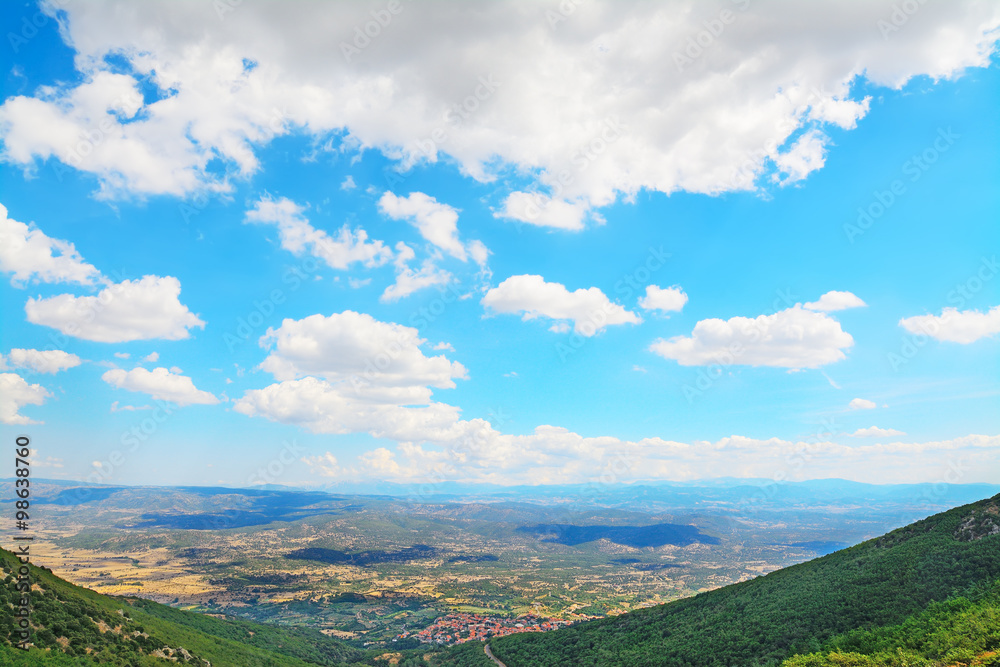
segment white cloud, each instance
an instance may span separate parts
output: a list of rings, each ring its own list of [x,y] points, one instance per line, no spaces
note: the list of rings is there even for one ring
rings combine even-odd
[[[985,313],[975,310],[960,311],[954,308],[944,308],[940,316],[927,315],[904,318],[899,321],[899,325],[913,334],[926,334],[939,341],[963,344],[970,344],[982,338],[993,336],[1000,332],[1000,306],[995,306]]]
[[[129,354],[131,353],[121,352],[115,352],[114,355],[116,358],[123,359],[129,359],[131,355]]]
[[[322,475],[330,477],[339,477],[341,472],[340,466],[336,457],[327,451],[325,454],[311,457],[305,457],[301,460]]]
[[[443,286],[449,284],[452,280],[451,273],[437,267],[433,258],[424,259],[419,269],[414,269],[409,266],[409,262],[415,258],[415,252],[403,242],[396,243],[397,256],[394,262],[396,269],[396,279],[394,283],[385,289],[380,297],[381,302],[393,302],[406,297],[419,290],[429,287]]]
[[[197,389],[190,377],[176,374],[165,368],[156,368],[151,371],[140,366],[129,371],[118,369],[109,370],[102,375],[102,380],[112,386],[130,391],[149,394],[152,398],[171,402],[181,406],[193,404],[213,405],[220,402],[215,396],[208,392]]]
[[[841,389],[841,386],[826,373],[823,371],[820,372],[830,385],[830,386],[836,389]]]
[[[822,295],[817,302],[813,302],[805,303],[803,307],[810,310],[826,312],[831,312],[860,307],[866,307],[865,302],[851,292],[843,291],[831,291]]]
[[[579,4],[567,21],[550,30],[547,5],[496,1],[485,11],[460,3],[417,4],[394,17],[391,30],[360,53],[346,59],[339,44],[352,40],[354,27],[371,20],[371,3],[285,4],[245,2],[219,20],[217,4],[163,2],[78,3],[66,7],[65,32],[75,51],[82,82],[43,88],[32,97],[13,95],[0,106],[4,159],[28,167],[51,158],[97,176],[105,197],[131,193],[188,193],[203,189],[228,190],[232,177],[247,177],[258,169],[256,151],[276,136],[299,130],[324,140],[335,131],[348,147],[379,149],[405,165],[447,154],[465,174],[484,180],[511,173],[527,174],[556,201],[535,219],[517,211],[518,197],[505,203],[510,215],[535,223],[577,229],[588,207],[603,206],[642,190],[714,193],[751,188],[777,174],[788,184],[821,166],[827,126],[851,129],[867,111],[868,99],[859,97],[857,81],[896,87],[919,75],[935,79],[959,76],[964,68],[988,66],[1000,23],[1000,6],[973,0],[924,4],[901,30],[886,40],[876,27],[891,11],[882,3],[706,3],[687,0],[666,5],[596,1]],[[725,7],[736,20],[694,60],[677,63],[683,46]],[[105,55],[118,53],[162,92],[155,101],[143,102],[135,77],[113,72]],[[480,100],[478,110],[442,127],[442,117],[455,103],[473,94]],[[609,118],[620,118],[625,130],[615,141],[602,140],[602,128]],[[443,26],[462,26],[442,39]],[[623,78],[621,72],[642,72],[644,76]],[[211,161],[220,161],[226,169],[209,169]]]
[[[285,319],[277,329],[269,329],[261,339],[261,346],[272,350],[259,367],[279,380],[288,380],[310,375],[318,376],[332,381],[400,388],[404,387],[421,389],[417,394],[408,393],[404,399],[426,399],[429,394],[427,387],[454,388],[454,379],[466,377],[466,370],[460,363],[450,361],[444,356],[426,357],[420,347],[426,343],[415,328],[379,321],[367,314],[350,311],[324,316],[317,314],[299,320]]]
[[[465,247],[459,239],[457,224],[458,218],[458,211],[449,205],[440,203],[436,199],[421,192],[414,192],[406,197],[399,197],[391,192],[385,192],[378,202],[379,210],[384,214],[396,220],[407,220],[417,229],[423,238],[448,254],[465,262],[468,256]]]
[[[351,277],[347,280],[349,285],[352,289],[358,289],[366,286],[371,283],[371,278],[361,279]]]
[[[609,326],[629,323],[637,324],[642,321],[639,316],[612,302],[599,288],[579,289],[571,292],[561,283],[548,283],[540,275],[516,275],[505,280],[498,286],[489,290],[480,302],[495,313],[522,314],[522,319],[527,320],[544,317],[556,320],[567,320],[572,322],[576,333],[589,337]],[[558,321],[555,331],[562,331]]]
[[[55,374],[60,371],[78,366],[82,363],[78,356],[61,350],[41,350],[16,348],[11,350],[6,359],[0,354],[0,370],[4,370],[8,367],[13,368],[26,368],[41,373]]]
[[[35,424],[40,423],[18,413],[24,405],[42,405],[45,399],[52,395],[45,388],[37,384],[30,384],[18,375],[14,373],[0,373],[0,423],[9,424]]]
[[[379,210],[392,219],[408,221],[416,228],[424,239],[433,245],[436,249],[464,262],[470,258],[479,266],[482,275],[488,278],[491,274],[487,265],[490,252],[482,241],[476,240],[463,244],[459,237],[457,222],[459,211],[421,192],[414,192],[404,198],[387,191],[383,194],[378,203]],[[400,241],[397,245],[398,254],[395,262],[397,273],[396,282],[384,291],[381,300],[385,302],[395,301],[425,287],[447,285],[451,280],[451,274],[436,267],[436,257],[425,259],[418,271],[410,268],[409,263],[415,256],[414,250]]]
[[[7,209],[0,203],[0,272],[12,273],[11,282],[15,285],[22,285],[32,280],[49,283],[77,283],[83,285],[92,285],[101,280],[100,272],[93,266],[85,262],[72,243],[49,237],[33,225],[28,225],[7,217]]]
[[[403,471],[396,459],[395,454],[386,448],[382,447],[365,453],[358,457],[361,464],[366,468],[372,470],[374,475],[386,478],[399,478]]]
[[[442,355],[427,357],[420,348],[426,343],[414,328],[376,320],[367,314],[346,311],[325,317],[317,314],[300,320],[286,319],[277,330],[271,329],[261,339],[261,344],[272,351],[259,367],[273,375],[278,382],[262,389],[249,391],[233,405],[237,412],[301,426],[315,432],[336,433],[365,432],[402,441],[445,438],[458,421],[459,408],[432,401],[432,388],[454,388],[456,379],[467,377],[466,368]]]
[[[159,353],[154,351],[142,359],[143,362],[154,363],[159,360]]]
[[[884,429],[876,426],[859,429],[851,434],[851,437],[889,437],[906,436],[904,432],[893,429]]]
[[[67,294],[46,298],[30,298],[25,306],[28,322],[54,328],[65,334],[90,341],[115,343],[160,338],[170,340],[188,339],[190,327],[204,327],[205,323],[192,313],[179,300],[181,286],[178,278],[147,275],[137,280],[128,280],[106,287],[96,296],[79,297]]]
[[[871,400],[859,398],[855,398],[850,401],[848,406],[850,410],[868,410],[877,408],[877,404]]]
[[[0,109],[0,123],[5,129],[5,152],[8,160],[27,165],[37,158],[43,160],[53,158],[66,165],[98,175],[104,196],[126,192],[183,194],[205,186],[205,168],[212,153],[197,150],[192,138],[199,134],[196,127],[188,139],[178,135],[177,112],[157,113],[144,104],[136,79],[129,75],[114,73],[96,66],[89,66],[83,83],[73,88],[45,88],[38,97],[10,97]],[[245,168],[256,164],[244,140],[230,134],[235,144],[242,144]],[[212,184],[212,189],[227,189],[221,184]],[[168,101],[162,112],[174,104]],[[238,157],[234,151],[228,157]]]
[[[274,199],[262,196],[246,214],[245,221],[249,223],[272,224],[277,227],[282,248],[300,256],[306,252],[322,260],[333,269],[346,269],[353,263],[359,262],[369,267],[380,266],[390,259],[391,251],[379,240],[369,242],[367,232],[360,228],[353,230],[346,224],[333,236],[313,227],[304,215],[305,208],[285,197]]]
[[[805,179],[810,173],[823,167],[825,163],[826,145],[828,139],[823,133],[816,130],[810,130],[799,137],[791,147],[784,153],[778,153],[772,157],[779,173],[773,174],[772,179],[779,182],[783,185],[791,184]],[[863,105],[867,108],[867,99]]]
[[[342,182],[340,186],[341,190],[351,190],[357,187],[355,182],[352,176],[348,174]]]
[[[669,339],[659,339],[651,345],[650,350],[666,359],[673,359],[683,366],[695,366],[715,364],[782,367],[792,369],[815,368],[844,359],[844,351],[853,345],[853,338],[841,328],[840,323],[825,314],[804,310],[799,304],[790,308],[754,318],[734,317],[728,320],[710,319],[698,321],[689,337],[679,336]]]
[[[688,301],[688,297],[679,286],[664,288],[654,285],[648,285],[646,289],[646,294],[638,300],[638,305],[642,308],[648,310],[658,310],[666,312],[681,311],[683,307]]]
[[[153,409],[153,406],[149,405],[138,406],[128,405],[121,406],[118,401],[114,401],[109,409],[111,413],[126,411],[141,411]]]
[[[505,198],[502,210],[496,213],[497,217],[508,218],[536,226],[557,228],[572,231],[579,231],[585,228],[584,223],[589,206],[584,202],[569,202],[536,193],[514,191]]]
[[[430,390],[413,385],[400,387],[364,386],[357,390],[347,382],[336,383],[310,376],[301,379],[282,381],[258,390],[248,390],[234,405],[234,411],[253,417],[261,416],[277,422],[296,425],[316,433],[364,433],[400,441],[438,440],[446,437],[458,422],[459,408],[430,400]],[[408,394],[413,398],[405,399]]]
[[[37,449],[30,449],[31,466],[35,468],[64,468],[64,463],[63,459],[57,457],[47,456],[44,457],[40,456]]]
[[[480,268],[485,269],[488,262],[489,255],[492,254],[482,241],[476,240],[472,240],[468,245],[469,254],[473,260]]]

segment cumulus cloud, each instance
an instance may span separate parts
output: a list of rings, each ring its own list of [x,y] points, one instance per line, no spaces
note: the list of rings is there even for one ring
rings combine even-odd
[[[871,400],[859,398],[855,398],[850,401],[848,406],[850,410],[868,410],[877,408],[877,404]]]
[[[14,373],[0,373],[0,423],[9,424],[35,424],[40,423],[20,414],[18,410],[27,405],[42,405],[47,397],[52,394],[39,384],[30,384],[18,375]]]
[[[585,221],[588,211],[588,205],[581,201],[570,202],[537,193],[514,191],[505,198],[502,209],[496,213],[497,217],[513,219],[525,223],[542,227],[549,227],[577,232],[585,228]]]
[[[311,255],[320,259],[333,269],[346,269],[353,263],[361,263],[369,267],[382,265],[391,257],[391,251],[380,240],[369,241],[367,232],[360,228],[353,230],[346,224],[333,236],[322,230],[314,228],[303,214],[304,207],[285,197],[277,199],[262,196],[246,214],[245,221],[249,223],[270,224],[277,227],[282,248],[300,256],[307,252]]]
[[[56,374],[60,371],[78,366],[83,362],[77,355],[60,350],[41,350],[16,348],[11,350],[6,359],[0,354],[0,371],[9,368],[24,368],[40,373]]]
[[[648,310],[659,310],[665,312],[669,312],[680,311],[687,302],[688,297],[679,286],[664,288],[654,285],[648,285],[646,289],[646,294],[638,300],[638,305],[642,308]]]
[[[418,269],[411,268],[410,263],[415,257],[415,252],[403,242],[398,242],[396,246],[397,254],[394,264],[396,269],[396,278],[394,283],[386,288],[380,297],[380,302],[394,302],[406,297],[415,292],[428,287],[442,287],[452,282],[452,274],[438,267],[432,257],[424,260]]]
[[[85,262],[72,243],[50,237],[33,225],[29,225],[7,217],[7,209],[0,203],[0,271],[11,274],[11,284],[22,285],[31,281],[50,283],[74,283],[91,286],[101,280],[101,275],[95,267]]]
[[[234,404],[234,410],[251,417],[260,416],[277,422],[296,425],[316,433],[346,434],[351,433],[364,433],[400,441],[440,440],[459,423],[459,408],[430,400],[430,390],[415,386],[390,387],[380,386],[365,386],[356,390],[351,384],[331,382],[314,377],[306,377],[301,379],[279,382],[258,390],[249,390]],[[414,396],[411,400],[401,399],[407,394]]]
[[[284,423],[292,423],[316,432],[335,433],[365,432],[404,441],[442,438],[456,426],[459,408],[433,401],[431,388],[454,388],[455,380],[467,377],[466,368],[442,355],[426,356],[421,348],[426,342],[413,327],[379,321],[367,314],[345,311],[328,316],[313,315],[301,320],[286,319],[278,329],[268,329],[260,344],[271,351],[259,368],[273,375],[278,382],[262,389],[248,391],[235,403],[234,410],[250,416],[261,416]]]
[[[67,294],[46,298],[30,298],[24,307],[29,322],[57,329],[67,335],[86,340],[111,343],[153,339],[179,340],[189,338],[189,328],[202,327],[206,324],[179,301],[181,286],[178,278],[148,275],[138,280],[128,280],[106,287],[96,296],[79,297]]]
[[[699,321],[690,335],[657,340],[650,347],[651,351],[665,358],[675,360],[682,366],[695,366],[715,364],[782,367],[793,369],[816,368],[845,359],[845,351],[853,345],[853,337],[842,330],[840,323],[826,314],[807,310],[797,305],[770,315],[761,315],[755,318],[736,317],[726,320],[713,318]]]
[[[481,300],[481,304],[496,313],[507,314],[520,314],[525,321],[540,317],[572,322],[574,331],[583,336],[592,336],[608,326],[630,323],[635,324],[641,323],[641,318],[610,300],[599,288],[579,289],[571,292],[563,284],[546,282],[540,275],[516,275],[505,280],[498,286],[489,290]],[[566,322],[557,322],[554,326],[557,332],[568,330],[563,326]]]
[[[466,248],[459,239],[457,223],[458,219],[458,210],[446,204],[440,203],[435,199],[421,192],[414,192],[406,197],[400,197],[390,192],[385,192],[378,202],[379,211],[395,220],[407,220],[416,228],[424,239],[451,256],[463,261],[467,260],[468,256]]]
[[[162,367],[156,368],[151,371],[140,366],[129,371],[121,369],[112,369],[102,374],[102,380],[114,387],[147,394],[155,399],[167,401],[183,406],[194,404],[214,405],[220,401],[211,393],[197,389],[190,377],[184,376]]]
[[[524,210],[524,196],[510,196],[504,204],[505,214],[536,224],[579,229],[586,212],[642,190],[712,193],[752,189],[764,182],[794,183],[822,166],[829,127],[852,129],[869,108],[857,81],[898,88],[915,76],[943,79],[989,63],[1000,23],[1000,6],[974,0],[927,4],[888,40],[875,27],[890,11],[881,3],[748,3],[682,1],[668,4],[598,1],[579,4],[565,22],[550,30],[547,5],[528,5],[510,0],[475,8],[463,3],[429,3],[394,16],[391,37],[346,58],[341,47],[380,5],[368,3],[290,4],[245,2],[219,21],[219,4],[162,2],[79,3],[66,7],[65,36],[75,49],[79,80],[8,98],[0,108],[4,159],[28,167],[50,158],[98,177],[102,196],[229,190],[231,178],[248,176],[258,169],[257,151],[275,137],[298,131],[325,138],[333,133],[350,147],[378,149],[404,166],[446,155],[467,175],[483,180],[527,173],[550,202],[534,217]],[[723,8],[734,12],[736,20],[694,60],[678,63],[678,54]],[[441,121],[457,101],[477,98],[477,110],[444,127]],[[602,136],[609,119],[618,118],[625,130],[612,142]],[[109,53],[128,60],[135,74],[124,74]],[[158,93],[143,100],[138,79]],[[645,73],[640,77],[622,79],[622,71]]]
[[[813,302],[805,303],[803,307],[810,310],[826,312],[831,312],[860,307],[866,307],[865,302],[851,292],[843,291],[831,291],[822,295],[817,301]]]
[[[876,426],[858,429],[854,433],[850,434],[853,437],[889,437],[906,436],[904,432],[894,429],[884,429]]]
[[[899,325],[913,334],[925,334],[939,341],[963,344],[970,344],[984,338],[993,336],[1000,332],[1000,306],[995,306],[985,313],[977,310],[969,310],[961,311],[954,308],[944,308],[941,315],[927,315],[904,318],[899,321]]]
[[[388,387],[424,387],[454,388],[454,379],[465,378],[466,370],[460,363],[450,361],[443,355],[427,357],[421,348],[426,342],[415,328],[380,321],[367,314],[347,310],[327,316],[316,314],[300,320],[285,319],[277,329],[269,328],[260,341],[262,346],[272,351],[259,367],[281,381],[312,375],[339,382],[370,383]],[[419,398],[408,394],[403,400]]]
[[[825,163],[826,146],[828,139],[825,134],[816,130],[810,130],[797,139],[786,152],[775,154],[772,158],[778,170],[771,178],[785,185],[803,180],[812,172],[823,167]],[[867,111],[867,99],[864,103],[864,110]]]

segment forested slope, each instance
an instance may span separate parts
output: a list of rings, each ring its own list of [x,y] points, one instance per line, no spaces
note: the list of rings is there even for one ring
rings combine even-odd
[[[673,666],[728,667],[778,664],[790,656],[820,651],[835,636],[854,631],[893,625],[927,609],[932,602],[945,600],[976,587],[989,586],[1000,577],[1000,496],[933,516],[851,548],[748,581],[661,606],[593,622],[552,633],[515,635],[491,643],[494,653],[510,667],[556,667],[561,665],[615,667]]]
[[[360,658],[363,653],[315,631],[290,629],[233,619],[223,619],[175,609],[149,601],[105,596],[62,580],[44,569],[31,566],[31,616],[33,649],[26,651],[12,647],[11,637],[15,627],[14,609],[22,594],[17,590],[16,572],[20,564],[11,552],[0,549],[0,641],[0,664],[29,665],[154,665],[179,664],[245,667],[306,667],[310,665],[341,665]]]

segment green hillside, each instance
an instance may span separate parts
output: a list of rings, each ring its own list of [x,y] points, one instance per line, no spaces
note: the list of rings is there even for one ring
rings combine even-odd
[[[3,578],[0,594],[1,621],[0,665],[154,665],[181,664],[244,667],[306,667],[310,665],[338,666],[360,659],[362,653],[316,631],[279,627],[238,620],[218,618],[179,610],[144,600],[110,597],[70,584],[44,569],[31,567],[32,592],[31,596],[34,649],[27,651],[11,647],[9,639],[14,628],[13,607],[20,594],[16,589],[15,569],[20,565],[11,552],[0,549],[0,574]]]
[[[933,603],[924,611],[908,618],[903,623],[871,630],[859,630],[834,638],[823,651],[805,655],[794,656],[783,663],[783,667],[929,667],[959,665],[975,667],[1000,667],[1000,581],[990,588],[970,591],[970,595]]]
[[[838,635],[898,624],[929,609],[942,611],[928,605],[992,585],[1000,576],[1000,496],[933,516],[857,546],[762,577],[661,606],[593,622],[552,633],[510,636],[490,643],[495,655],[510,667],[557,667],[563,665],[613,667],[737,667],[778,664],[793,655],[820,652]],[[863,665],[883,663],[849,662],[802,662],[802,657],[791,665]]]

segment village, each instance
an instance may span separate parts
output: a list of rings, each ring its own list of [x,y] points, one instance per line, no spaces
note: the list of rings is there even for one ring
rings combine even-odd
[[[410,633],[405,630],[396,639],[412,637],[422,642],[443,645],[458,644],[473,640],[485,641],[490,638],[525,632],[544,632],[571,625],[570,621],[553,618],[544,618],[529,614],[515,618],[487,616],[475,613],[457,613],[437,618],[432,625],[416,633]]]

